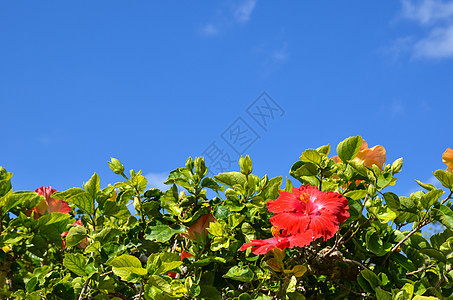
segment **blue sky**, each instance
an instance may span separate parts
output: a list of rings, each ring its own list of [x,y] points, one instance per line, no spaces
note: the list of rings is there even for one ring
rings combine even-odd
[[[395,193],[407,194],[417,188],[414,178],[432,183],[434,169],[446,169],[440,158],[445,149],[453,146],[452,120],[453,102],[453,2],[432,0],[375,2],[357,1],[323,3],[302,1],[275,2],[254,0],[181,2],[99,1],[94,2],[0,1],[0,96],[2,128],[0,147],[0,164],[13,174],[13,189],[20,190],[49,186],[61,190],[80,185],[97,171],[103,187],[121,179],[109,170],[107,160],[115,156],[129,169],[142,170],[156,187],[172,169],[183,166],[187,156],[199,156],[214,144],[224,157],[237,161],[240,153],[250,154],[256,175],[287,176],[290,168],[304,150],[330,143],[334,149],[341,140],[358,133],[372,146],[379,144],[387,148],[387,163],[403,156],[405,162]],[[230,133],[247,128],[249,135],[240,139]],[[256,115],[258,108],[266,117]],[[238,170],[235,162],[229,169]]]

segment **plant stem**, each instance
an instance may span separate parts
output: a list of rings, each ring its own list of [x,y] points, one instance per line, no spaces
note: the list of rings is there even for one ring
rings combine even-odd
[[[89,283],[90,279],[91,278],[88,278],[85,283],[82,289],[82,290],[79,295],[78,300],[82,300],[83,298],[84,293],[85,293]]]
[[[383,266],[391,254],[394,252],[408,239],[416,232],[420,230],[421,228],[430,223],[429,219],[427,220],[421,221],[415,229],[414,229],[397,244],[388,252],[383,261],[381,264],[381,266]]]

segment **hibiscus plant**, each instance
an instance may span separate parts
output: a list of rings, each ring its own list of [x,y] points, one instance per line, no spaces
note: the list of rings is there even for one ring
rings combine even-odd
[[[210,178],[203,158],[188,158],[185,165],[170,172],[167,180],[168,190],[147,189],[147,179],[140,173],[133,170],[126,174],[124,166],[114,157],[108,165],[121,181],[103,188],[96,173],[82,186],[59,192],[50,187],[42,187],[34,191],[13,191],[11,183],[12,174],[0,167],[0,299],[262,299],[445,299],[453,293],[453,202],[453,150],[447,149],[442,157],[448,169],[433,172],[442,187],[416,181],[422,189],[407,196],[398,196],[392,190],[402,166],[402,158],[387,165],[384,146],[369,147],[359,135],[346,139],[337,146],[337,156],[330,156],[330,145],[304,151],[288,172],[294,180],[252,174],[252,162],[249,156],[240,157],[238,171],[224,172]],[[439,232],[426,236],[429,223],[443,229]]]

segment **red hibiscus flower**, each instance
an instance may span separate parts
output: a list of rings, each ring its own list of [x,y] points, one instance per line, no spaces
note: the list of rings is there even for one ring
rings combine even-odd
[[[47,187],[42,186],[34,191],[45,197],[34,208],[28,211],[27,216],[30,216],[34,211],[34,218],[37,219],[41,216],[47,213],[58,212],[65,213],[69,213],[71,210],[67,202],[63,200],[53,198],[50,196],[58,190]]]
[[[181,235],[191,240],[195,240],[198,234],[199,235],[205,235],[205,237],[208,233],[206,229],[207,228],[208,228],[210,223],[212,222],[216,222],[217,221],[214,216],[210,213],[199,218],[192,226],[188,228],[187,232],[183,233],[181,233]]]
[[[181,254],[181,261],[185,260],[183,259],[185,258],[194,257],[194,255],[189,252],[188,252],[184,250],[183,250]]]
[[[243,244],[239,250],[239,251],[243,251],[252,246],[252,252],[257,255],[261,254],[265,254],[270,251],[276,248],[283,250],[286,248],[302,247],[307,245],[311,243],[315,239],[320,236],[315,236],[312,230],[308,230],[303,233],[292,236],[290,235],[286,235],[285,232],[268,239],[262,240],[252,240],[251,242]]]
[[[302,234],[309,230],[313,231],[313,236],[323,236],[325,240],[331,238],[339,228],[339,223],[344,222],[349,216],[347,199],[338,193],[330,192],[323,193],[316,188],[308,185],[303,185],[298,188],[294,188],[292,193],[280,191],[280,197],[273,201],[267,202],[268,210],[276,215],[269,219],[273,225],[286,230],[291,236]]]
[[[84,240],[80,242],[77,246],[79,249],[85,249],[88,245],[89,243],[88,238],[85,238]],[[79,226],[83,226],[83,224],[81,220],[77,220],[71,225]],[[66,237],[68,234],[68,232],[65,232],[61,234],[61,237]],[[63,248],[64,250],[66,246],[65,241],[64,239],[62,240],[63,244]]]
[[[243,244],[239,250],[240,251],[242,251],[250,247],[253,247],[252,252],[257,255],[261,254],[265,254],[269,251],[275,248],[278,248],[282,250],[286,248],[290,247],[290,244],[287,237],[283,236],[275,236],[273,237],[268,239],[262,240],[252,240],[251,242]]]

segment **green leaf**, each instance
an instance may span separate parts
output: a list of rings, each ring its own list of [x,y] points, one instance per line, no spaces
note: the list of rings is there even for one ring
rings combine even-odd
[[[439,198],[444,192],[443,190],[439,189],[435,189],[428,192],[428,193],[423,195],[420,200],[421,203],[423,208],[428,209],[435,203],[436,203]]]
[[[111,266],[114,273],[119,276],[124,280],[130,282],[137,282],[140,276],[143,276],[147,274],[147,270],[143,268],[139,259],[134,256],[124,254],[117,257],[110,261],[109,265]]]
[[[62,192],[57,192],[52,195],[53,198],[64,200],[69,203],[72,203],[86,213],[90,215],[94,215],[94,201],[89,193],[80,188],[72,188]]]
[[[156,275],[151,275],[149,278],[148,283],[153,286],[168,294],[171,294],[172,290],[171,289],[171,285],[164,279],[160,276]]]
[[[319,166],[321,164],[322,160],[322,156],[317,150],[311,149],[307,149],[305,152],[304,151],[300,157],[300,159],[304,162],[309,162],[315,164]]]
[[[201,291],[200,295],[198,296],[202,299],[217,300],[221,300],[221,294],[215,287],[207,285],[200,285]]]
[[[232,229],[239,225],[245,218],[247,216],[237,213],[233,213],[228,216],[228,224],[230,229]]]
[[[391,183],[392,179],[393,179],[392,174],[388,173],[384,173],[380,175],[379,174],[377,181],[377,186],[381,188],[381,189],[387,186]],[[373,166],[375,166],[374,164]]]
[[[165,273],[177,268],[183,264],[181,260],[180,256],[174,253],[169,253],[166,252],[162,253],[154,253],[148,256],[147,269],[149,274],[157,274],[157,275]]]
[[[66,239],[66,244],[68,247],[72,247],[76,246],[86,238],[88,237],[86,230],[83,226],[73,226],[69,231],[67,236]]]
[[[401,211],[408,212],[416,214],[418,212],[417,203],[416,199],[412,198],[406,197],[401,196],[400,198],[399,196],[400,206],[399,210]]]
[[[211,256],[206,258],[194,261],[192,264],[193,265],[199,267],[205,266],[214,263],[225,263],[226,261],[227,260],[221,257],[213,257]]]
[[[168,211],[173,215],[178,217],[181,216],[182,210],[180,206],[178,204],[179,199],[177,187],[174,183],[171,188],[165,192],[161,198],[160,199],[161,203],[161,207],[165,208]]]
[[[442,252],[436,249],[430,248],[424,248],[419,250],[420,252],[429,256],[437,260],[445,263],[447,262],[446,257]]]
[[[181,186],[187,189],[191,189],[193,186],[192,178],[193,176],[188,169],[184,168],[179,168],[170,172],[168,179],[163,183],[166,184],[176,184]]]
[[[354,191],[350,191],[344,194],[343,196],[350,198],[353,200],[358,200],[364,198],[367,194],[367,190],[352,190]]]
[[[375,289],[375,291],[377,300],[392,300],[392,297],[390,293],[379,288]]]
[[[26,201],[37,204],[41,199],[41,196],[37,193],[33,191],[17,191],[10,194],[2,204],[0,200],[0,205],[2,213],[6,213],[7,212],[11,209],[17,206]]]
[[[118,237],[120,237],[121,236],[123,232],[121,230],[114,228],[105,228],[95,235],[94,240],[98,241],[102,244],[105,244],[112,241],[116,241]]]
[[[327,155],[330,153],[330,148],[331,150],[330,144],[326,145],[324,145],[320,147],[317,148],[318,153],[322,154]]]
[[[366,237],[367,249],[377,255],[380,256],[384,254],[383,251],[383,243],[381,239],[374,228],[371,227],[368,231],[367,230]]]
[[[132,215],[125,204],[116,203],[115,201],[106,201],[103,207],[102,211],[104,216],[111,216],[115,217],[119,219],[127,219]]]
[[[400,208],[400,201],[399,197],[395,194],[391,192],[387,192],[383,194],[386,203],[389,208],[396,211],[397,210]]]
[[[414,265],[408,258],[398,253],[395,252],[390,255],[390,259],[391,259],[408,271],[411,272],[416,270],[415,266]]]
[[[72,272],[79,276],[88,276],[89,274],[88,270],[86,268],[88,262],[86,258],[81,254],[66,253],[63,262],[63,266],[65,267]]]
[[[362,137],[358,136],[354,136],[356,137],[350,137],[339,143],[338,147],[337,148],[337,152],[341,160],[344,162],[351,160],[356,157],[356,156],[359,152],[362,144]]]
[[[91,199],[95,199],[96,197],[97,192],[101,191],[100,190],[100,179],[96,172],[94,173],[87,183],[84,183],[83,187],[87,193],[91,196]]]
[[[368,282],[374,290],[375,289],[382,284],[378,276],[372,271],[368,269],[365,269],[360,272],[364,279],[368,281]]]
[[[38,226],[40,227],[42,226],[55,224],[56,225],[61,229],[66,226],[71,215],[64,213],[55,212],[41,216],[38,220]]]
[[[418,180],[415,180],[421,187],[429,191],[430,191],[434,189],[436,189],[436,187],[435,186],[431,184],[427,184],[422,182]]]
[[[223,278],[230,278],[239,281],[246,282],[250,282],[252,281],[254,277],[254,273],[252,272],[248,266],[241,268],[237,266],[234,266],[228,270],[227,274],[223,275]]]
[[[366,166],[365,166],[361,163],[357,161],[353,160],[351,161],[349,161],[349,165],[356,171],[361,175],[365,177],[369,176],[368,175],[368,170]]]
[[[265,200],[273,200],[279,197],[279,189],[282,183],[282,177],[280,176],[278,177],[276,177],[269,180],[269,183],[267,187],[263,192],[261,195]]]
[[[214,176],[215,179],[222,184],[232,188],[237,184],[241,186],[245,186],[244,185],[247,180],[245,175],[239,172],[229,172],[225,173],[218,173],[220,174]]]
[[[145,233],[145,237],[146,239],[155,240],[158,242],[166,242],[172,238],[174,234],[182,233],[186,231],[186,227],[181,225],[177,225],[173,227],[171,227],[167,225],[156,225],[154,226],[148,226],[149,232]]]
[[[435,176],[440,182],[443,186],[451,190],[453,190],[453,173],[448,172],[443,170],[436,170],[434,173]]]
[[[202,181],[201,183],[201,187],[208,188],[209,188],[215,191],[224,191],[225,187],[224,186],[220,186],[213,178],[209,177],[205,177]]]
[[[444,205],[440,205],[439,208],[432,208],[430,211],[430,216],[435,220],[439,222],[451,230],[453,229],[453,211],[448,207]]]

